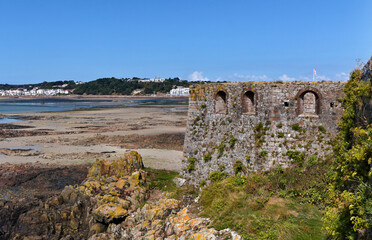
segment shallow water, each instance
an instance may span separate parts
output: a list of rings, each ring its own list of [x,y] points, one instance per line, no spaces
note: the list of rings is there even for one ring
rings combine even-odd
[[[0,124],[3,123],[10,123],[15,122],[20,120],[12,118],[6,117],[2,117],[4,118],[0,118]]]
[[[61,98],[55,99],[16,99],[0,99],[0,113],[9,113],[32,112],[44,112],[65,111],[98,107],[131,107],[141,105],[154,105],[185,104],[186,100],[172,99],[142,99],[137,100],[125,99],[109,99],[99,100],[77,99],[65,99]],[[8,120],[2,120],[5,121],[10,121]]]

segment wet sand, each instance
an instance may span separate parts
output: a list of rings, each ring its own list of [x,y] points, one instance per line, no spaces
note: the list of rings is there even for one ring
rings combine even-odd
[[[117,159],[129,150],[136,150],[142,155],[145,166],[149,167],[179,171],[182,157],[183,140],[186,128],[187,106],[143,106],[137,107],[93,109],[63,112],[2,114],[5,117],[14,117],[24,120],[6,124],[0,124],[0,164],[6,163],[10,164],[31,163],[53,165],[73,165],[88,164],[98,159]]]

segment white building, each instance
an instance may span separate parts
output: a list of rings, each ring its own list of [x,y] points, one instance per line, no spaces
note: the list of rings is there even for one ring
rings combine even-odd
[[[153,79],[149,79],[152,80],[154,82],[163,82],[166,80],[163,78],[155,78]]]
[[[26,89],[6,90],[1,90],[0,88],[0,96],[51,96],[62,95],[66,95],[70,94],[71,91],[70,90],[58,89],[39,89],[35,88],[29,91]]]
[[[189,96],[189,88],[181,87],[182,86],[177,86],[177,88],[175,89],[171,89],[170,91],[170,95],[175,96]]]
[[[163,82],[166,80],[163,78],[157,78],[159,77],[151,79],[150,78],[146,78],[138,80],[140,82],[155,82],[160,83],[158,82]]]

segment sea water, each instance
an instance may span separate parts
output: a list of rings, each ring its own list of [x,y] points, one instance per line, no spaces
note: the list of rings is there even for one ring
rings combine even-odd
[[[0,113],[9,113],[32,112],[40,112],[61,111],[65,111],[77,109],[82,108],[96,107],[108,105],[110,102],[112,105],[112,101],[106,100],[87,100],[65,99],[0,99]]]
[[[5,113],[37,112],[43,112],[66,111],[80,109],[92,108],[101,107],[131,107],[141,105],[146,105],[159,104],[163,105],[172,104],[179,104],[183,105],[185,102],[185,100],[173,99],[141,99],[137,100],[127,99],[104,99],[100,100],[78,99],[65,99],[61,98],[55,99],[56,98],[44,99],[23,99],[13,98],[11,99],[0,99],[0,114]],[[0,118],[4,121],[11,121],[10,119]]]

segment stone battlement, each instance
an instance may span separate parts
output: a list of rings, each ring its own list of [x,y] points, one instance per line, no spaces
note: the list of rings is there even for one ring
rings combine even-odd
[[[343,96],[342,90],[346,82],[335,81],[331,82],[327,81],[315,82],[298,81],[288,82],[277,81],[275,82],[216,83],[196,86],[190,89],[189,113],[184,148],[185,157],[183,163],[184,170],[183,174],[193,184],[198,184],[202,180],[208,180],[211,172],[224,172],[228,174],[232,174],[237,171],[247,172],[252,171],[262,171],[281,166],[286,167],[292,161],[294,155],[315,156],[318,160],[331,152],[330,141],[337,131],[337,124],[342,114],[343,110],[339,101]]]

